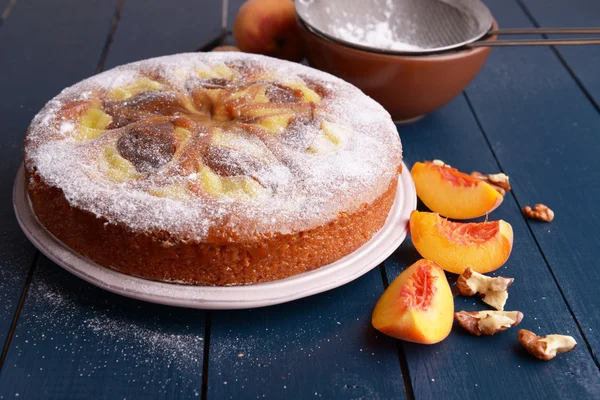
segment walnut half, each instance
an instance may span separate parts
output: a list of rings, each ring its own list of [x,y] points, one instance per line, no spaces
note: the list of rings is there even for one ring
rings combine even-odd
[[[496,277],[489,277],[474,271],[469,267],[458,277],[456,284],[459,294],[463,296],[472,296],[479,293],[482,298],[482,301],[500,311],[503,311],[505,305],[508,297],[508,287],[514,282],[514,278]]]
[[[519,311],[487,311],[471,312],[461,311],[454,314],[455,318],[462,327],[474,336],[491,335],[506,330],[511,327],[519,324],[523,318],[523,313]]]
[[[504,196],[511,189],[509,177],[503,173],[491,174],[482,174],[474,170],[470,175],[490,185],[497,191]]]
[[[554,218],[554,212],[547,206],[543,204],[536,204],[533,209],[529,206],[524,207],[522,211],[527,217],[545,222],[551,222]]]
[[[577,345],[575,340],[572,336],[554,334],[541,337],[528,330],[520,329],[517,335],[519,341],[528,352],[537,358],[546,361],[554,358],[559,353],[564,353],[572,351]]]

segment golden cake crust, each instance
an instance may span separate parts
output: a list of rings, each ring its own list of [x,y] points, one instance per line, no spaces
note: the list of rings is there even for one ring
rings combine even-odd
[[[224,286],[262,282],[284,278],[329,264],[353,252],[371,238],[384,224],[396,194],[397,180],[392,181],[387,191],[371,204],[365,204],[352,214],[343,214],[332,222],[314,229],[294,234],[278,234],[267,237],[258,237],[253,241],[235,242],[235,233],[231,231],[231,242],[223,242],[222,235],[218,237],[207,237],[203,242],[189,241],[172,241],[167,232],[133,232],[124,226],[105,223],[105,219],[70,205],[59,189],[47,185],[34,177],[29,192],[36,216],[52,234],[72,249],[98,263],[127,274],[160,281],[172,281],[191,284]]]
[[[106,267],[149,279],[208,285],[246,284],[278,279],[320,267],[349,254],[367,241],[384,223],[395,196],[401,160],[401,144],[389,115],[376,103],[350,85],[334,77],[303,66],[259,56],[240,54],[194,54],[163,57],[126,65],[91,78],[63,91],[34,118],[25,141],[25,163],[29,194],[37,219],[55,236],[72,249]]]

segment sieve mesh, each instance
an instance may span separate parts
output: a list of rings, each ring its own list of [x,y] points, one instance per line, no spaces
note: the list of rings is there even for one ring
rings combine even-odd
[[[493,18],[488,8],[478,0],[296,0],[296,9],[301,20],[313,30],[329,39],[369,50],[394,53],[420,53],[437,52],[456,48],[475,41],[484,36],[491,27]]]

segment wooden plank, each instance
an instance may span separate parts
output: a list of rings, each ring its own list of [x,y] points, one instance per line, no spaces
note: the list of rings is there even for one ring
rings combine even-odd
[[[0,308],[0,342],[3,346],[9,337],[21,295],[25,286],[28,273],[32,267],[36,251],[35,249],[20,231],[15,230],[10,232],[3,232],[0,236],[0,304],[3,304]]]
[[[93,287],[66,273],[43,256],[38,264],[6,358],[0,381],[0,395],[13,396],[17,393],[28,398],[183,398],[200,397],[202,390],[202,380],[205,322],[205,312],[166,307],[130,300]],[[152,37],[144,33],[156,30],[155,21],[141,18],[122,18],[117,29],[123,28],[121,32],[132,32],[124,24],[131,22],[141,37]],[[114,63],[119,64],[146,56],[147,46],[130,46],[130,51],[111,56]],[[171,32],[177,32],[178,8],[162,9],[164,21],[173,21]],[[127,34],[113,38],[113,45],[128,48],[118,43],[131,39]],[[103,27],[105,39],[111,25],[112,16]],[[29,382],[33,375],[38,383],[34,388]],[[129,3],[154,9],[152,4]],[[165,23],[163,30],[167,36],[170,32]],[[129,8],[131,15],[137,14],[136,8]],[[173,11],[172,17],[167,13]]]
[[[22,146],[24,135],[30,121],[43,104],[65,87],[94,72],[102,50],[114,8],[114,4],[99,0],[84,4],[75,0],[61,2],[61,9],[51,2],[41,0],[23,0],[18,2],[0,28],[0,89],[3,94],[0,98],[0,115],[3,127],[0,137],[0,225],[0,300],[3,304],[0,321],[0,342],[3,346],[8,335],[35,251],[23,235],[15,219],[12,204],[12,188],[17,169],[22,160]],[[71,12],[64,12],[63,7]]]
[[[506,310],[521,310],[526,316],[519,327],[491,337],[472,337],[456,324],[450,336],[439,344],[428,346],[407,343],[403,344],[407,359],[415,399],[514,398],[551,398],[590,399],[596,397],[600,389],[600,375],[592,357],[532,237],[513,197],[509,195],[498,209],[491,214],[490,219],[502,219],[512,224],[515,240],[512,254],[506,265],[495,272],[500,275],[516,278],[511,288]],[[449,105],[413,125],[399,126],[407,164],[437,157],[464,171],[498,172],[498,167],[484,137],[480,131],[464,97],[459,97]],[[516,339],[518,328],[525,328],[541,333],[563,333],[573,335],[580,345],[575,351],[545,364],[526,354]],[[390,281],[409,265],[420,258],[410,243],[406,242],[385,264]],[[481,310],[490,308],[475,298],[455,297],[455,310]],[[496,93],[488,107],[501,110],[502,104],[497,98],[503,94]],[[479,79],[479,83],[491,85],[494,81]],[[497,137],[497,141],[505,145],[503,138]]]
[[[514,193],[520,206],[544,203],[554,209],[557,218],[550,224],[528,222],[568,302],[595,354],[600,353],[600,336],[596,333],[600,326],[600,293],[597,288],[600,277],[596,256],[600,241],[597,231],[600,224],[600,214],[593,199],[600,199],[600,116],[550,48],[494,49],[486,66],[467,92],[484,130],[502,167],[513,179]],[[516,3],[495,0],[487,2],[502,25],[528,27],[532,24]],[[572,5],[563,4],[565,10]]]
[[[365,276],[343,287],[318,295],[278,306],[244,311],[213,312],[212,316],[208,372],[208,398],[224,399],[251,398],[297,399],[318,398],[331,399],[344,398],[386,399],[406,397],[396,346],[393,340],[380,334],[372,328],[370,321],[371,311],[383,288],[380,270],[376,268]]]
[[[600,27],[600,2],[596,0],[522,0],[522,2],[538,24],[543,27]],[[600,105],[600,75],[597,70],[600,63],[600,46],[555,46],[558,52],[581,83],[595,100],[596,106]]]
[[[228,10],[228,30],[232,32],[234,22],[238,11],[241,6],[247,0],[227,0],[229,1]]]
[[[148,58],[177,53],[195,51],[218,36],[221,31],[221,0],[184,0],[173,2],[154,0],[128,0],[123,7],[118,27],[115,33],[114,40],[106,60],[105,69],[111,68],[117,65]]]
[[[0,26],[2,23],[7,17],[10,11],[8,8],[11,2],[10,0],[0,0]]]
[[[204,339],[204,312],[150,304],[114,295],[84,282],[43,258],[38,265],[0,377],[0,396],[7,398],[79,398],[83,399],[162,398],[194,398],[201,394]]]
[[[75,0],[64,2],[58,7],[50,2],[39,0],[17,2],[10,16],[0,28],[0,59],[0,85],[2,92],[11,94],[0,98],[0,108],[3,122],[1,171],[2,185],[0,192],[0,221],[10,220],[5,227],[16,227],[12,212],[11,188],[16,170],[22,159],[21,149],[25,131],[34,115],[44,104],[66,86],[70,85],[93,73],[98,63],[108,32],[115,4],[99,0],[95,0],[84,5]],[[36,27],[35,31],[31,30],[32,25]]]

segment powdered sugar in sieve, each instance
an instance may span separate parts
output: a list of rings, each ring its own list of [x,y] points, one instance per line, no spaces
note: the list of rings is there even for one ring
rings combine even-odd
[[[296,8],[299,16],[310,29],[332,40],[373,51],[396,53],[424,53],[437,52],[457,48],[482,38],[491,28],[493,19],[489,9],[478,0],[296,0]]]

